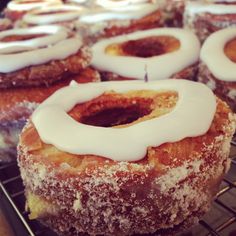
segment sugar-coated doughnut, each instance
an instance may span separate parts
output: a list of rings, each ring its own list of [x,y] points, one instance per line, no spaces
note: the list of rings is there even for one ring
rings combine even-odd
[[[193,224],[209,209],[212,200],[216,193],[224,173],[228,170],[229,162],[228,157],[232,136],[235,130],[236,120],[233,114],[225,103],[215,97],[210,89],[203,84],[185,80],[165,80],[145,83],[141,81],[111,82],[79,85],[72,83],[69,87],[59,90],[39,106],[21,134],[18,149],[18,161],[26,190],[27,206],[30,212],[30,219],[39,219],[61,235],[77,235],[85,233],[92,235],[131,235],[139,234],[172,235]]]

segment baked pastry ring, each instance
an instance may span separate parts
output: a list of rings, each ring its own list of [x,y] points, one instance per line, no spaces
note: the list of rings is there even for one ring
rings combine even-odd
[[[162,26],[161,17],[161,13],[157,4],[151,3],[140,3],[138,4],[132,4],[116,7],[96,7],[96,6],[86,13],[82,15],[79,19],[76,24],[77,32],[81,33],[82,31],[86,39],[86,40],[93,43],[94,42],[101,38],[105,38],[128,33],[136,31],[154,28]]]
[[[236,6],[234,1],[229,0],[223,1],[195,2],[188,1],[186,4],[184,16],[184,27],[193,30],[199,38],[202,43],[208,36],[214,32],[224,28],[236,25]]]
[[[0,74],[0,88],[33,86],[47,85],[78,73],[86,67],[88,66],[91,56],[88,48],[82,45],[82,40],[77,36],[75,37],[70,35],[66,29],[62,27],[54,25],[49,25],[45,26],[41,26],[24,29],[14,29],[0,32],[0,59],[1,63]]]
[[[59,24],[68,28],[72,30],[74,29],[75,25],[75,21],[83,14],[89,10],[84,7],[80,6],[75,6],[67,4],[50,6],[47,7],[33,10],[24,15],[22,24],[33,25],[40,25],[55,24]]]
[[[46,7],[52,5],[58,5],[62,4],[62,1],[58,0],[18,0],[16,1],[10,1],[7,6],[5,10],[4,11],[4,15],[5,13],[6,17],[14,21],[19,20],[23,17],[23,15],[27,13],[29,11],[37,8]]]
[[[232,27],[221,30],[214,33],[205,41],[201,50],[201,62],[199,66],[199,73],[198,77],[199,81],[204,83],[208,85],[214,92],[218,96],[229,104],[235,113],[236,111],[236,75],[235,77],[236,63],[235,51],[236,45],[236,28]]]
[[[103,40],[96,43],[92,46],[92,53],[93,55],[91,65],[101,73],[102,80],[114,80],[135,79],[139,79],[143,80],[146,74],[147,74],[149,80],[155,80],[168,78],[172,77],[186,79],[194,80],[200,51],[200,43],[196,36],[191,32],[187,30],[176,28],[159,28],[157,29],[152,29],[115,37]]]
[[[77,235],[81,233],[86,233],[92,235],[126,235],[141,234],[172,235],[191,225],[208,210],[213,197],[216,193],[223,175],[227,171],[229,163],[228,157],[230,146],[230,141],[235,130],[236,120],[229,108],[225,103],[215,98],[212,92],[203,84],[190,81],[178,80],[165,80],[146,83],[141,81],[109,82],[89,84],[79,87],[74,83],[70,86],[58,91],[43,103],[34,113],[31,120],[25,127],[21,135],[18,150],[18,162],[26,190],[27,205],[30,212],[30,219],[39,219],[60,234],[67,235]]]

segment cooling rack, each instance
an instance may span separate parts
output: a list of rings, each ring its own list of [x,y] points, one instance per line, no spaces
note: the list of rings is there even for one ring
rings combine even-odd
[[[28,213],[25,209],[25,200],[23,187],[18,168],[16,162],[0,166],[0,206],[3,210],[16,236],[56,236],[56,234],[46,227],[42,225],[37,221],[28,219]],[[231,153],[232,163],[230,171],[224,179],[222,183],[221,189],[218,193],[213,205],[212,209],[199,223],[199,224],[188,232],[181,235],[184,236],[204,236],[208,235],[219,236],[236,236],[236,135],[231,144]]]

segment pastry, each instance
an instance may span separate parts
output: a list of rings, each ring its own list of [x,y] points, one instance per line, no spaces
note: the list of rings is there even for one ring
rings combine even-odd
[[[235,50],[236,48],[236,27],[231,28],[227,28],[216,32],[211,35],[207,39],[204,43],[201,50],[201,61],[199,67],[199,75],[198,77],[200,81],[208,85],[217,95],[228,103],[236,113],[236,74],[235,76],[236,64]]]
[[[21,134],[18,149],[18,162],[25,187],[27,203],[31,219],[39,219],[61,235],[135,235],[140,234],[173,235],[196,222],[205,212],[209,210],[210,204],[217,191],[224,174],[228,169],[229,161],[228,157],[231,139],[235,129],[236,121],[233,114],[225,103],[215,97],[210,89],[203,84],[185,80],[164,80],[146,83],[142,81],[110,82],[87,84],[79,86],[75,83],[63,89],[59,90],[39,106]]]
[[[148,80],[153,80],[169,78],[171,77],[194,80],[195,75],[198,63],[200,48],[200,44],[196,36],[191,32],[187,30],[176,28],[157,28],[159,29],[154,29],[131,33],[123,36],[119,36],[103,40],[96,43],[92,46],[92,52],[93,56],[91,65],[100,72],[102,80],[114,80],[135,79],[139,79],[143,80],[146,76]]]
[[[82,13],[83,15],[85,11],[87,11],[85,7],[79,6],[75,6],[67,4],[63,4],[65,5],[50,6],[43,8],[33,10],[24,15],[22,22],[19,24],[24,28],[24,24],[28,26],[31,25],[41,25],[54,24],[58,24],[73,30],[75,26],[75,22],[79,17]]]
[[[0,59],[1,63],[0,72],[0,88],[30,86],[35,86],[43,84],[49,85],[49,84],[69,76],[80,72],[84,68],[88,66],[91,56],[87,47],[84,47],[81,40],[78,36],[74,37],[64,28],[59,26],[48,25],[46,26],[41,26],[24,29],[14,29],[0,32]]]
[[[186,3],[184,22],[185,28],[188,28],[194,31],[202,42],[212,33],[216,31],[227,27],[236,25],[236,6],[234,1],[227,0],[223,1],[193,2],[190,1]]]
[[[9,2],[5,10],[4,11],[5,16],[10,19],[14,21],[19,20],[23,17],[23,15],[29,11],[37,8],[46,7],[52,5],[58,5],[62,4],[62,1],[58,0],[13,0]]]
[[[148,2],[146,3],[140,2],[136,4],[129,4],[127,3],[122,5],[121,2],[128,2],[126,1],[120,1],[113,4],[109,4],[105,8],[105,4],[102,7],[101,5],[95,6],[88,12],[80,17],[76,24],[77,31],[81,34],[83,34],[87,41],[94,42],[101,38],[105,38],[109,37],[128,33],[140,30],[149,29],[158,27],[162,25],[161,18],[161,13],[157,4]],[[108,2],[109,1],[104,1],[104,3]]]

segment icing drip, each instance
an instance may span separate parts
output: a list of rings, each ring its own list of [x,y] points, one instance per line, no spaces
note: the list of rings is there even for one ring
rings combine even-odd
[[[156,4],[135,4],[133,5],[129,5],[120,7],[105,9],[100,8],[93,10],[88,13],[85,14],[80,17],[79,22],[88,23],[93,23],[111,20],[125,20],[138,19],[150,14],[158,9],[158,5]]]
[[[24,15],[23,20],[25,22],[29,24],[41,25],[42,24],[49,24],[61,22],[74,20],[79,18],[80,15],[85,13],[87,11],[86,8],[80,6],[64,5],[60,5],[58,6],[54,6],[42,8],[35,10],[32,11]]]
[[[185,14],[192,16],[191,15],[206,13],[217,14],[219,15],[236,13],[236,5],[216,4],[212,4],[196,2],[187,2],[186,5]]]
[[[204,43],[201,50],[200,56],[201,60],[205,63],[213,75],[218,79],[226,81],[236,81],[236,77],[235,73],[236,69],[236,64],[232,61],[225,55],[224,48],[227,42],[236,37],[236,27],[231,27],[233,28],[227,28],[216,32],[209,36],[205,42]]]
[[[0,72],[3,73],[7,73],[18,70],[31,65],[36,65],[45,63],[51,60],[56,60],[63,59],[77,52],[80,47],[82,46],[82,42],[80,38],[68,38],[68,33],[66,28],[59,26],[47,25],[49,26],[45,26],[33,27],[25,29],[16,29],[4,31],[0,32],[0,40],[7,36],[15,35],[19,35],[48,34],[48,35],[26,40],[21,41],[5,42],[0,42],[0,59],[1,63]]]
[[[142,159],[145,155],[146,151],[149,146],[158,146],[164,143],[171,142],[175,142],[187,137],[193,137],[202,135],[209,129],[215,113],[216,107],[216,101],[213,92],[203,84],[185,80],[164,80],[146,83],[142,81],[110,82],[82,84],[78,86],[74,83],[69,86],[59,90],[40,105],[32,115],[32,121],[36,128],[43,142],[54,145],[59,149],[74,154],[92,154],[106,157],[116,161],[136,161]],[[120,93],[127,92],[131,90],[136,90],[177,91],[179,99],[173,111],[165,115],[121,128],[112,128],[97,127],[80,123],[71,118],[67,113],[77,104],[89,101],[101,95],[107,91],[114,91]]]
[[[122,76],[130,78],[143,79],[145,71],[144,70],[146,65],[149,78],[150,80],[170,78],[174,74],[180,71],[190,65],[198,61],[200,49],[200,45],[199,41],[195,35],[190,31],[182,29],[172,28],[160,28],[158,29],[146,30],[112,38],[97,42],[92,48],[93,54],[92,65],[100,70],[112,72]],[[110,55],[104,52],[108,45],[125,42],[129,40],[134,40],[143,38],[151,36],[172,36],[178,39],[181,45],[179,50],[161,55],[147,58],[140,58],[132,56],[124,56]]]
[[[18,11],[26,11],[41,7],[45,7],[51,5],[59,5],[63,3],[59,0],[47,0],[35,1],[35,2],[32,0],[31,2],[27,3],[28,2],[23,3],[21,3],[25,1],[17,0],[19,1],[15,0],[14,1],[10,1],[7,6],[7,7],[9,10]]]

